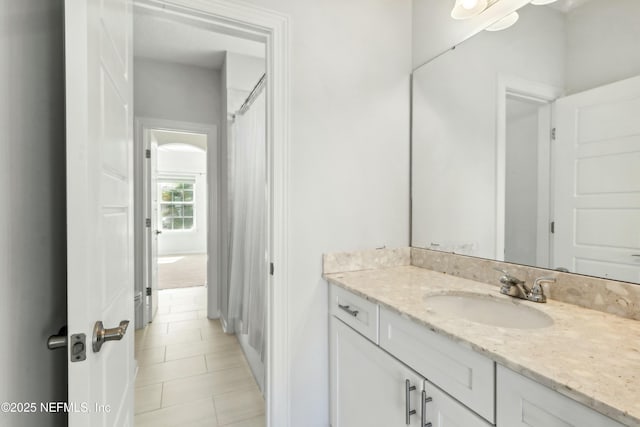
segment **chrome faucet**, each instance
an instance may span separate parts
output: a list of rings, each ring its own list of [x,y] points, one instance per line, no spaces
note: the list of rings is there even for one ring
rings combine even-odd
[[[495,269],[503,274],[500,278],[501,287],[500,292],[506,295],[513,297],[541,303],[546,303],[546,298],[542,287],[542,283],[551,283],[555,282],[555,278],[551,277],[541,277],[535,280],[532,289],[527,288],[525,281],[519,279],[511,275],[507,271],[496,268]]]

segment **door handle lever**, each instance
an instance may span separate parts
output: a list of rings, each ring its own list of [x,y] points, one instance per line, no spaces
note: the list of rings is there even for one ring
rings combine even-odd
[[[126,333],[129,324],[129,320],[124,320],[120,322],[119,327],[113,328],[105,329],[102,321],[97,321],[94,327],[93,340],[92,347],[94,352],[99,352],[102,346],[105,342],[110,341],[121,340]]]

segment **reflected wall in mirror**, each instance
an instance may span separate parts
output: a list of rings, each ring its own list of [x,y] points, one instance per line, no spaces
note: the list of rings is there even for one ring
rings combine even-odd
[[[429,248],[547,268],[565,268],[572,272],[640,283],[640,47],[640,0],[561,0],[546,6],[528,5],[519,10],[520,19],[513,27],[497,32],[483,31],[413,72],[412,179],[412,246]]]

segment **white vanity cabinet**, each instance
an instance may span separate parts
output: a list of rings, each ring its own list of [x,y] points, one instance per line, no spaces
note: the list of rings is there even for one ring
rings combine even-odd
[[[329,313],[342,321],[359,333],[378,345],[379,325],[378,305],[336,286],[331,286],[329,293]]]
[[[425,406],[425,421],[435,427],[493,427],[488,422],[448,395],[428,381],[425,381],[425,395],[428,401]]]
[[[426,426],[439,427],[490,427],[490,424],[426,380],[414,371],[356,332],[336,317],[332,317],[330,322],[331,346],[331,427],[391,427],[411,426],[422,427]]]
[[[332,316],[330,326],[331,332],[331,427],[381,427],[420,426],[420,398],[423,387],[423,379],[413,371],[405,366],[336,318]],[[409,401],[407,399],[406,380],[414,390],[409,390]],[[414,409],[416,413],[409,416],[409,424],[406,423],[407,414]]]
[[[512,371],[498,364],[497,375],[497,426],[516,427],[623,427],[623,425],[575,401]]]
[[[330,291],[330,359],[331,427],[393,427],[397,426],[444,427],[623,427],[623,425],[563,395],[495,363],[490,359],[405,317],[332,284]]]
[[[380,309],[380,328],[379,339],[380,347],[410,366],[430,381],[492,423],[494,422],[495,363],[490,359],[449,339],[429,330],[425,327],[386,309]]]

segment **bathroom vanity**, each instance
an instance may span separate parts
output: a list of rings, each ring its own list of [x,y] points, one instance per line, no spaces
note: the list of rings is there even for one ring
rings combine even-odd
[[[407,259],[353,271],[324,273],[329,284],[331,427],[380,426],[462,426],[532,427],[579,426],[607,427],[640,425],[640,385],[640,324],[636,321],[552,300],[542,305],[501,295],[498,287],[415,266]],[[470,313],[450,311],[447,304],[431,303],[444,296],[469,304]],[[486,318],[478,317],[473,307],[485,308],[491,312]]]
[[[525,2],[506,31],[480,31],[437,55],[425,55],[425,62],[412,71],[411,98],[411,187],[410,248],[325,255],[324,276],[329,284],[331,427],[407,426],[588,427],[640,426],[640,125],[640,58],[638,54],[640,1],[591,0],[587,1]],[[431,40],[447,14],[433,19],[415,9],[414,40]],[[459,23],[449,23],[445,36],[458,35]]]

